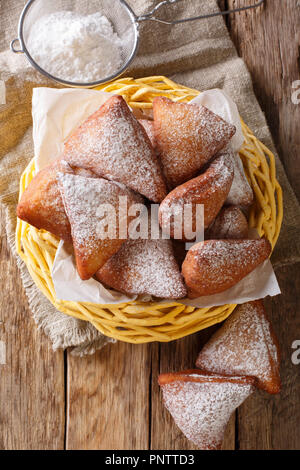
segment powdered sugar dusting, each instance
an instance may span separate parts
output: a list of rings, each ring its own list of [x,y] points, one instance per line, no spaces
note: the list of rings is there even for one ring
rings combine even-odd
[[[163,97],[159,97],[154,99],[153,106],[155,133],[159,151],[167,180],[174,187],[193,177],[201,168],[206,163],[220,150],[225,147],[235,132],[235,127],[222,119],[204,107],[195,104],[175,103]]]
[[[261,302],[248,302],[236,308],[232,315],[228,318],[224,324],[212,337],[202,350],[199,355],[196,363],[197,367],[216,373],[250,375],[258,378],[261,387],[272,393],[278,389],[280,380],[279,377],[279,358],[277,346],[273,334],[270,329],[270,324],[264,313],[264,309]]]
[[[190,288],[200,295],[208,295],[223,291],[235,284],[249,273],[266,259],[270,253],[271,247],[265,238],[258,240],[208,240],[194,245],[188,253],[185,261],[183,264],[183,272],[186,282]]]
[[[228,151],[227,153],[229,158],[231,158],[232,163],[234,170],[234,176],[230,191],[226,199],[226,203],[240,206],[248,206],[252,204],[253,200],[253,191],[249,183],[245,174],[242,162],[238,154]]]
[[[155,136],[154,126],[154,122],[152,120],[146,119],[139,119],[139,123],[142,125],[146,132],[148,136],[152,146],[156,151],[157,144]]]
[[[77,165],[90,169],[100,176],[123,183],[135,191],[140,193],[152,200],[159,202],[166,196],[166,190],[161,171],[157,158],[145,131],[132,114],[123,98],[115,96],[110,99],[80,127],[66,143],[63,158]]]
[[[233,170],[231,162],[226,155],[222,155],[212,162],[208,168],[204,173],[176,188],[168,195],[160,205],[159,214],[161,227],[166,230],[170,225],[171,229],[171,235],[173,238],[178,218],[178,214],[184,221],[184,210],[186,204],[191,204],[192,217],[185,220],[185,230],[195,233],[196,229],[196,213],[198,205],[203,204],[204,208],[204,228],[208,227],[220,210],[227,196],[230,189],[233,177]]]
[[[117,219],[117,224],[113,213],[109,211],[105,214],[105,218],[101,221],[101,217],[98,211],[101,204],[111,204],[117,211],[119,203],[119,196],[128,196],[128,203],[139,202],[132,191],[124,187],[100,178],[88,178],[78,175],[67,174],[59,173],[58,177],[62,188],[62,194],[67,214],[71,224],[74,246],[84,248],[86,256],[90,256],[95,249],[99,240],[101,240],[101,228],[108,227],[119,227],[119,222]],[[116,236],[111,238],[118,239],[118,232],[116,232]]]
[[[83,15],[70,11],[57,11],[38,17],[30,26],[27,41],[27,47],[31,55],[38,65],[54,76],[64,80],[80,83],[90,83],[111,75],[119,70],[122,64],[122,51],[123,45],[121,40],[114,31],[112,25],[107,17],[98,12],[87,15]]]
[[[247,220],[245,216],[240,209],[236,206],[230,206],[222,209],[211,226],[209,228],[206,234],[206,238],[215,239],[244,239],[248,237],[248,224]]]
[[[189,439],[197,445],[201,449],[219,449],[222,443],[226,426],[231,415],[236,408],[254,391],[254,387],[246,381],[243,383],[234,383],[234,380],[218,382],[210,378],[206,382],[188,381],[175,381],[162,386],[165,405],[174,419],[177,425],[185,435]]]
[[[147,294],[162,298],[183,298],[187,294],[185,286],[173,253],[172,245],[170,240],[148,240],[141,239],[137,240],[129,240],[125,242],[117,253],[111,258],[97,274],[99,280],[118,290],[132,294]]]

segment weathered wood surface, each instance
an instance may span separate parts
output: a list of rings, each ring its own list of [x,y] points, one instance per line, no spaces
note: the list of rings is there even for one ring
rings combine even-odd
[[[245,61],[251,74],[255,93],[265,113],[273,138],[286,171],[295,192],[300,200],[300,187],[299,183],[300,169],[300,105],[292,102],[293,82],[300,79],[300,2],[296,0],[267,0],[264,9],[230,16],[227,21],[231,36],[239,53]],[[300,386],[300,368],[291,361],[292,350],[291,346],[293,341],[300,338],[299,296],[300,265],[289,266],[276,271],[283,295],[267,302],[268,311],[279,339],[282,354],[281,371],[283,388],[280,396],[273,397],[259,392],[251,397],[238,409],[237,446],[241,449],[300,449],[300,429],[298,424],[300,416],[299,398]],[[244,5],[246,0],[227,0],[227,6],[232,8]]]
[[[7,245],[3,224],[1,224],[0,253],[0,339],[5,345],[6,353],[5,364],[0,364],[0,449],[64,449],[65,420],[64,375],[64,355],[62,351],[54,353],[49,342],[43,333],[37,329],[30,312],[15,260]],[[3,211],[1,211],[1,222],[5,220]]]
[[[0,320],[0,340],[7,344],[6,364],[0,366],[0,449],[151,449],[190,450],[195,448],[179,431],[163,406],[157,380],[158,373],[193,367],[198,350],[211,333],[212,329],[172,343],[137,346],[122,344],[109,345],[94,356],[79,358],[67,353],[53,352],[47,339],[34,325],[21,283],[15,261],[10,253],[2,229],[0,273],[1,295]],[[264,11],[239,14],[227,21],[231,34],[253,77],[255,91],[268,120],[276,144],[294,189],[299,197],[299,130],[300,105],[294,105],[291,100],[291,83],[299,78],[299,0],[268,0]],[[284,295],[267,302],[268,311],[280,341],[282,354],[282,377],[283,387],[281,395],[274,397],[257,392],[242,405],[229,423],[223,449],[300,449],[299,365],[292,365],[292,341],[300,339],[300,327],[298,310],[300,281],[300,265],[277,269],[278,278]],[[222,0],[225,7],[242,5],[252,0]]]
[[[67,396],[68,403],[67,412],[67,426],[66,449],[148,449],[150,397],[149,395],[151,375],[151,354],[147,345],[133,345],[120,343],[109,345],[95,355],[83,358],[77,358],[68,353],[67,374],[68,389]]]
[[[264,8],[230,16],[228,24],[232,38],[240,54],[246,62],[253,80],[254,90],[268,121],[274,141],[291,183],[300,200],[300,167],[299,163],[300,137],[299,127],[300,119],[300,104],[293,103],[292,95],[296,90],[292,88],[293,83],[300,79],[300,0],[266,0]],[[245,0],[227,0],[229,7],[244,5],[250,2]],[[299,82],[297,88],[300,89]]]

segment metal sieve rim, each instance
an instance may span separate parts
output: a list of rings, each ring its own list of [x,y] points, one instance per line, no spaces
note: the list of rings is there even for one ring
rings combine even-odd
[[[94,82],[73,82],[56,77],[45,70],[32,58],[26,46],[23,33],[23,28],[26,15],[35,0],[28,0],[28,1],[23,9],[19,19],[18,28],[18,39],[21,46],[21,50],[15,50],[14,48],[15,38],[11,43],[11,48],[13,52],[24,53],[31,64],[35,69],[48,78],[57,82],[58,83],[72,87],[88,88],[95,87],[101,84],[106,83],[119,77],[125,72],[135,57],[137,53],[139,42],[139,27],[138,18],[125,0],[118,0],[118,2],[122,4],[127,11],[131,20],[134,33],[134,43],[131,54],[128,59],[121,68],[116,71],[115,73]]]

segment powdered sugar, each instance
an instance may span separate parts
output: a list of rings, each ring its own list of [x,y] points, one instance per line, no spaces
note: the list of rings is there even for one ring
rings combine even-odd
[[[182,221],[184,220],[184,213],[187,208],[187,204],[191,205],[191,210],[192,216],[185,218],[184,228],[186,233],[194,233],[203,228],[203,222],[201,226],[196,227],[196,216],[197,206],[203,203],[204,217],[204,228],[208,227],[220,210],[227,196],[230,189],[233,177],[233,169],[231,161],[228,159],[226,153],[213,161],[205,172],[199,176],[174,189],[164,200],[160,205],[159,216],[161,227],[166,231],[170,225],[171,231],[171,236],[176,238],[175,233],[178,226],[179,214]],[[185,233],[182,229],[180,233]]]
[[[244,239],[248,237],[248,223],[246,218],[242,211],[236,206],[231,206],[227,207],[224,207],[218,215],[213,223],[209,228],[206,233],[206,238],[215,239]]]
[[[110,21],[99,12],[85,16],[69,11],[59,11],[39,17],[32,25],[27,40],[27,47],[31,55],[38,65],[55,77],[68,81],[80,83],[90,83],[109,76],[117,71],[122,66],[122,44],[120,39],[114,31]]]
[[[224,324],[212,337],[202,350],[199,355],[196,363],[197,367],[216,373],[250,375],[259,379],[259,383],[261,387],[272,393],[278,392],[279,382],[279,359],[277,345],[273,334],[270,329],[270,323],[265,315],[263,306],[261,302],[249,302],[239,306],[231,315]]]
[[[238,378],[211,377],[201,376],[199,372],[198,376],[200,381],[197,381],[197,375],[193,374],[187,375],[184,381],[179,380],[168,383],[162,386],[165,405],[173,417],[177,425],[185,435],[189,439],[197,445],[201,449],[219,449],[221,445],[228,420],[233,412],[254,390],[253,386],[247,379]]]
[[[64,158],[77,166],[82,166],[90,169],[100,176],[123,183],[132,189],[144,195],[155,202],[161,201],[166,196],[166,190],[161,171],[155,154],[150,142],[141,126],[136,120],[123,98],[119,96],[113,96],[77,130],[66,143],[65,147]]]
[[[268,257],[271,251],[271,245],[265,238],[258,240],[208,240],[194,245],[188,253],[183,265],[182,270],[186,283],[190,290],[190,296],[191,298],[215,294],[226,290],[233,286],[252,271]]]
[[[229,264],[232,270],[245,267],[250,263],[254,265],[261,257],[256,240],[247,240],[239,241],[227,240],[227,242],[215,240],[210,243],[203,243],[199,260],[207,260],[209,267],[216,280],[221,276],[224,280],[225,273],[219,271],[221,269]],[[230,277],[230,273],[227,273],[228,277]]]
[[[119,210],[120,196],[126,196],[128,205],[136,202],[140,202],[140,197],[138,197],[130,190],[117,184],[98,178],[86,178],[78,175],[60,174],[59,179],[61,187],[61,191],[66,211],[70,222],[74,249],[78,273],[83,280],[89,279],[93,275],[99,270],[113,254],[117,252],[128,236],[127,228],[128,224],[128,211]]]
[[[248,206],[252,204],[253,200],[253,192],[245,174],[243,166],[241,159],[238,154],[235,154],[229,151],[227,153],[232,162],[234,170],[234,176],[230,191],[227,197],[226,202],[228,204],[232,204],[242,206]]]
[[[174,257],[171,241],[162,239],[156,240],[151,240],[139,239],[137,240],[129,240],[124,243],[120,249],[106,264],[97,274],[98,279],[111,287],[126,293],[135,294],[147,294],[162,298],[182,298],[186,296],[186,289],[176,261]]]
[[[166,177],[172,187],[175,187],[193,177],[200,169],[207,162],[220,150],[225,147],[235,132],[235,127],[225,121],[204,107],[195,104],[175,103],[165,98],[161,97],[155,99],[153,103],[154,123],[157,142]]]

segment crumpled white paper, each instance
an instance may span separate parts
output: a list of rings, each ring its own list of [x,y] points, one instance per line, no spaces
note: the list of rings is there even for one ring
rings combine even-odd
[[[32,114],[33,118],[33,135],[36,170],[42,169],[62,153],[64,142],[72,131],[107,100],[111,94],[96,90],[74,89],[57,89],[39,87],[33,90]],[[57,251],[52,271],[52,277],[57,299],[81,302],[94,302],[100,304],[115,304],[131,301],[141,297],[124,295],[114,290],[107,289],[97,281],[92,279],[83,282],[77,273],[74,256],[61,240]],[[201,308],[227,304],[241,303],[270,296],[278,295],[280,290],[271,263],[267,260],[232,288],[222,293],[191,300],[187,299],[180,300],[181,303]],[[203,92],[192,101],[204,105],[224,119],[236,126],[237,132],[231,142],[233,149],[237,152],[244,141],[237,107],[228,95],[221,90],[216,89]],[[142,300],[149,299],[143,296]]]
[[[43,87],[33,88],[32,107],[34,153],[36,170],[39,171],[61,155],[63,149],[64,143],[71,133],[75,129],[80,125],[106,101],[112,94],[97,90],[68,88],[62,89],[58,89]]]
[[[83,281],[78,274],[73,253],[68,250],[68,246],[61,240],[56,254],[54,264],[52,270],[52,277],[57,298],[65,300],[81,302],[90,302],[102,304],[104,303],[113,304],[122,303],[134,300],[138,297],[136,296],[132,296],[130,297],[116,291],[105,288],[101,283],[92,278],[86,281]]]

